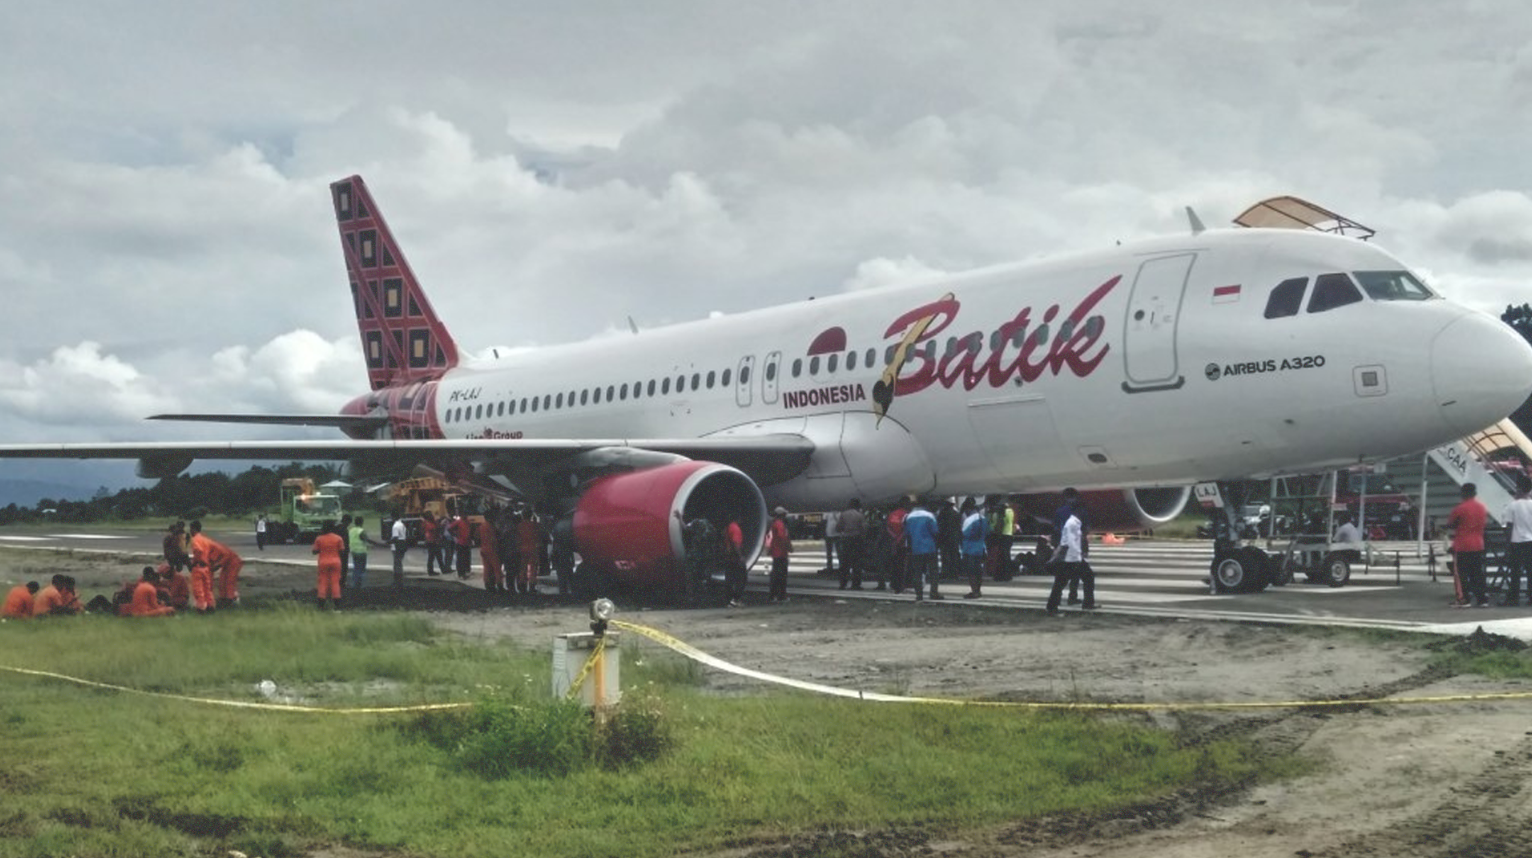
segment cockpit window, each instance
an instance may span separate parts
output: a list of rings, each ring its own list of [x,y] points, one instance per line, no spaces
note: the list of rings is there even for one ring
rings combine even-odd
[[[1342,273],[1323,274],[1316,278],[1314,289],[1308,305],[1308,313],[1318,313],[1363,300],[1363,296],[1348,276]]]
[[[1402,271],[1362,271],[1354,272],[1355,277],[1370,298],[1379,301],[1415,301],[1428,300],[1436,297],[1434,293],[1411,274]]]
[[[1265,311],[1265,318],[1270,319],[1297,315],[1309,280],[1306,276],[1286,280],[1277,285],[1270,294]]]

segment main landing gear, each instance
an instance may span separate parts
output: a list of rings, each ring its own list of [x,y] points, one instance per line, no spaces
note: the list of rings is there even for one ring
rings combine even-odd
[[[1242,545],[1239,537],[1240,525],[1237,516],[1243,505],[1244,486],[1237,483],[1217,483],[1216,487],[1221,498],[1221,505],[1209,508],[1210,528],[1214,537],[1214,555],[1210,568],[1209,588],[1216,593],[1235,593],[1260,592],[1270,585],[1287,583],[1274,580],[1274,571],[1277,566],[1265,551],[1253,545]],[[1199,492],[1199,496],[1207,496],[1206,492]]]

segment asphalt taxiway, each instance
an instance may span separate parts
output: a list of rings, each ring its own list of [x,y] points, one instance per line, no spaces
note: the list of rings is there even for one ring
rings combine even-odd
[[[1206,583],[1212,552],[1210,543],[1144,540],[1118,545],[1093,545],[1090,556],[1101,611],[1118,614],[1226,621],[1359,627],[1460,635],[1479,629],[1532,641],[1532,607],[1453,608],[1453,583],[1440,556],[1420,555],[1414,543],[1394,544],[1374,553],[1379,565],[1354,568],[1350,584],[1339,588],[1305,583],[1302,577],[1283,587],[1270,587],[1260,593],[1214,594]],[[159,555],[161,533],[84,527],[49,529],[0,529],[0,546],[131,555]],[[963,609],[966,605],[1040,611],[1053,581],[1046,576],[1020,576],[1008,582],[985,581],[981,599],[962,599],[968,585],[956,580],[942,582],[943,601],[931,604],[934,609]],[[822,574],[825,559],[820,543],[801,543],[790,564],[789,595],[820,598],[913,600],[912,594],[876,590],[869,579],[861,590],[841,590],[836,577]],[[309,566],[314,561],[307,545],[270,545],[259,551],[250,532],[209,532],[249,560]],[[425,577],[424,551],[412,549],[404,564],[408,577]],[[392,560],[386,547],[372,552],[371,572],[386,575]],[[750,591],[765,592],[767,563],[758,561],[750,576]]]

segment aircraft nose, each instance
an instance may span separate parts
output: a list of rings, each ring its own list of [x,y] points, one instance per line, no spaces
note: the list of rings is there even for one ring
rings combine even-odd
[[[1468,313],[1448,323],[1432,341],[1430,359],[1433,386],[1444,418],[1450,426],[1466,435],[1480,430],[1504,418],[1524,403],[1532,392],[1532,346],[1509,326],[1484,314]]]

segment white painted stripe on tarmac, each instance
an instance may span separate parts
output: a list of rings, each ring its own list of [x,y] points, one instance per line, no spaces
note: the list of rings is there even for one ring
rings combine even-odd
[[[1485,632],[1500,634],[1524,640],[1532,640],[1532,617],[1520,617],[1501,619],[1487,619],[1494,615],[1495,608],[1487,609],[1463,609],[1463,615],[1474,617],[1472,621],[1457,623],[1433,624],[1426,626],[1426,630],[1444,634],[1460,636],[1470,634],[1476,629],[1482,627]]]

